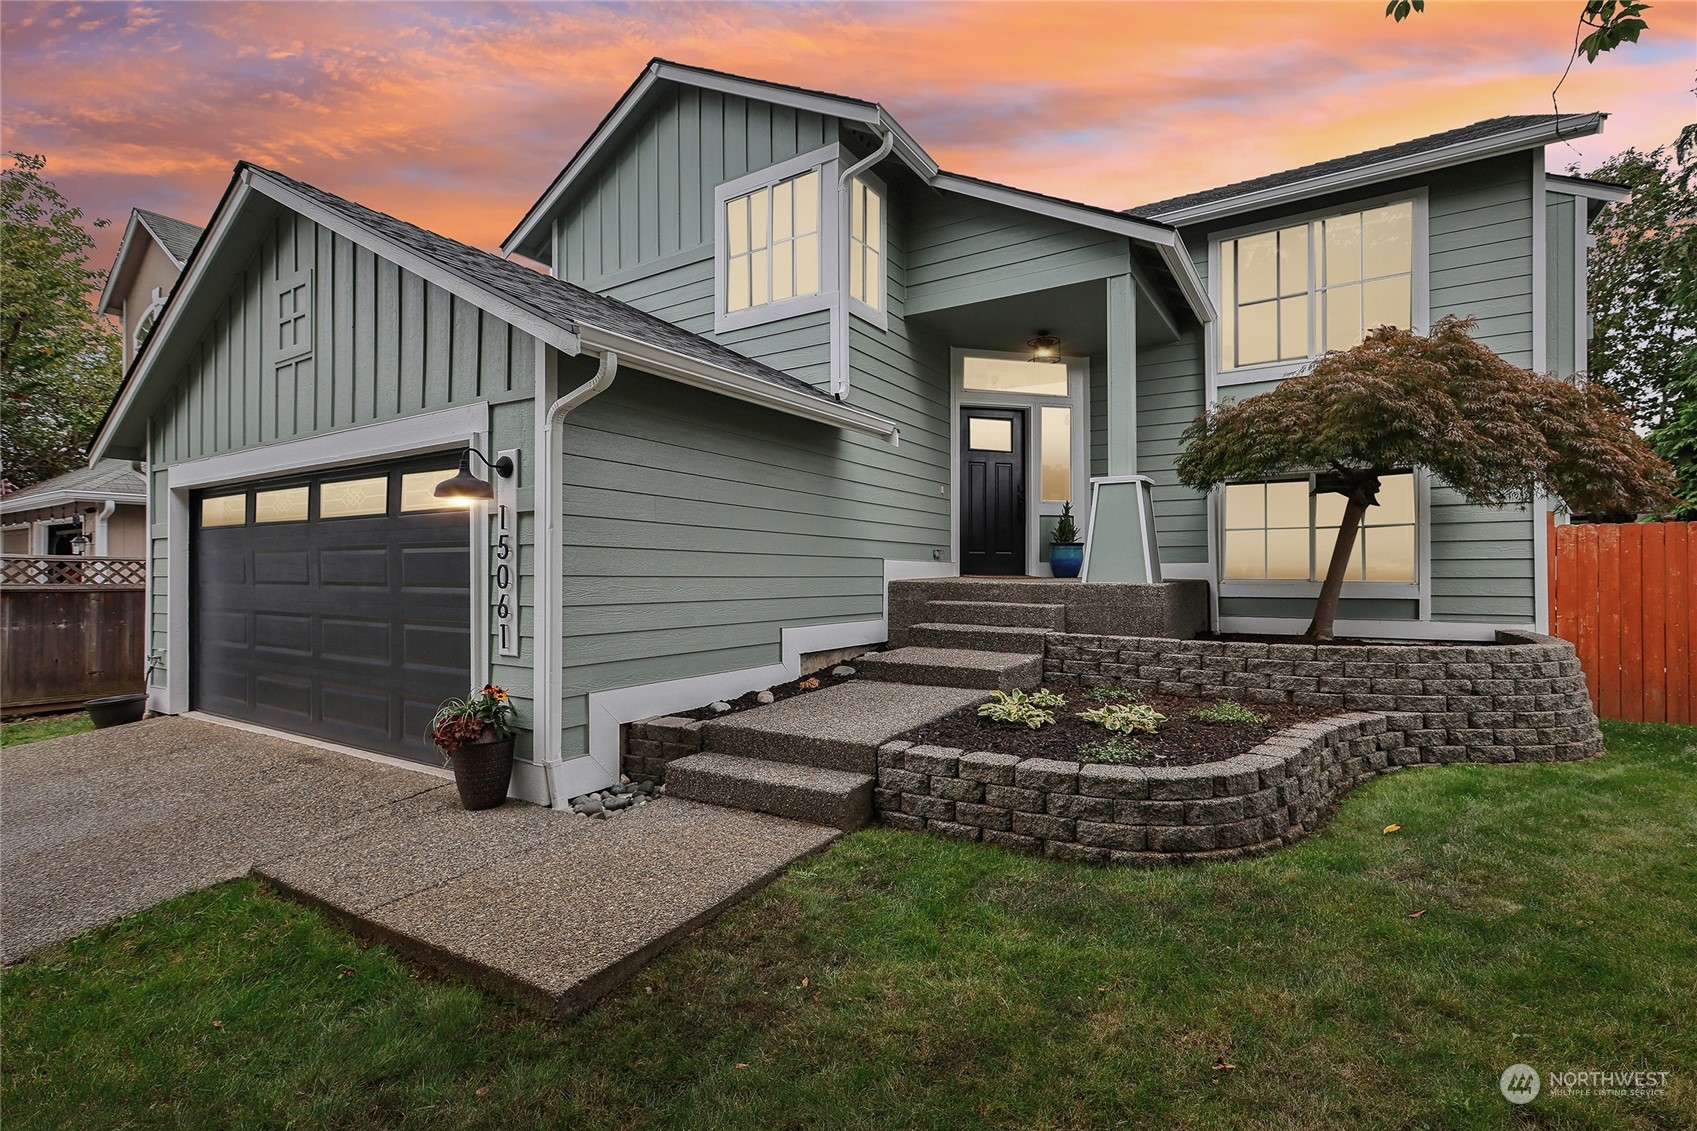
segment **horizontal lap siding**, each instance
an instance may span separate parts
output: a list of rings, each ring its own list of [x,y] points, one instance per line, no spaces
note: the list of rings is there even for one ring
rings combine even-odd
[[[904,477],[893,450],[867,439],[659,380],[637,371],[623,371],[613,389],[569,417],[563,432],[563,630],[565,639],[564,740],[568,758],[586,752],[584,694],[602,690],[777,663],[783,628],[881,617],[883,558],[917,557],[936,535],[936,513],[899,487]]]
[[[956,194],[928,197],[911,194],[905,285],[910,310],[925,311],[1125,274],[1130,270],[1129,247],[1125,238]]]
[[[895,559],[931,561],[936,550],[948,555],[952,501],[947,496],[951,465],[951,437],[948,344],[907,322],[908,268],[914,192],[895,194],[886,210],[887,226],[884,287],[888,328],[883,331],[851,314],[848,321],[850,331],[851,403],[895,422],[900,430],[900,446],[893,449],[877,441],[857,440],[883,472],[882,486],[914,520],[907,526],[900,549],[885,556]]]
[[[1178,485],[1175,463],[1182,450],[1180,437],[1205,405],[1203,327],[1189,324],[1178,341],[1141,350],[1137,360],[1137,472],[1151,477],[1160,558],[1164,563],[1204,563],[1208,561],[1207,496]]]
[[[1430,256],[1431,314],[1434,321],[1448,314],[1477,317],[1476,338],[1518,366],[1532,365],[1534,236],[1531,162],[1525,154],[1479,163],[1434,180],[1430,192]],[[1431,607],[1433,620],[1528,624],[1535,619],[1534,526],[1528,510],[1473,507],[1448,487],[1435,485],[1431,494]]]

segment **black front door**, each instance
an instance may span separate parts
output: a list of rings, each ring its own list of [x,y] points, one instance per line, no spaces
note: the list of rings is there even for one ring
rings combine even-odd
[[[1024,410],[967,408],[961,411],[961,489],[960,506],[961,570],[963,574],[1022,575],[1026,572],[1025,417]]]

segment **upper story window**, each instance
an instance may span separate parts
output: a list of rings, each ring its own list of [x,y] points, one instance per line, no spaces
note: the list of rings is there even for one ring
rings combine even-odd
[[[1413,200],[1405,200],[1222,240],[1219,246],[1221,326],[1221,370],[1302,360],[1359,344],[1367,330],[1384,324],[1409,329],[1415,321],[1414,271],[1415,209]]]
[[[813,169],[727,200],[724,205],[726,271],[722,313],[728,314],[817,294],[821,289],[820,223],[823,179],[819,169]]]
[[[884,198],[882,185],[863,175],[854,178],[850,186],[849,268],[849,293],[851,298],[876,312],[883,312],[885,272],[884,259],[885,236],[884,221]]]
[[[132,338],[130,358],[136,357],[154,328],[165,304],[161,288],[155,287],[152,291],[150,305],[138,320]]]

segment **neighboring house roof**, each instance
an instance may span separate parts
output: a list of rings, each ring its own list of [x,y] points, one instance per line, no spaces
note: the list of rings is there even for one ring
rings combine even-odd
[[[155,212],[135,207],[132,211],[112,267],[108,272],[97,305],[98,311],[103,314],[122,315],[121,298],[123,290],[119,282],[128,278],[132,254],[139,251],[138,234],[144,234],[159,245],[180,272],[191,255],[203,231],[201,227]],[[133,261],[139,265],[140,259],[138,255]]]
[[[1191,224],[1402,175],[1413,174],[1601,132],[1607,114],[1595,112],[1583,114],[1505,116],[1355,154],[1126,209],[1126,214],[1178,225]]]
[[[883,107],[875,102],[658,59],[653,59],[502,243],[503,253],[524,255],[548,263],[551,258],[549,218],[619,133],[622,126],[646,106],[661,83],[685,84],[815,112],[888,133],[893,140],[892,157],[903,162],[921,181],[935,188],[990,201],[1121,235],[1153,246],[1198,318],[1206,322],[1214,318],[1213,306],[1175,229],[1162,222],[945,171]]]
[[[0,515],[10,515],[87,500],[109,501],[146,505],[146,478],[126,460],[107,459],[0,497]]]
[[[160,317],[150,348],[134,361],[90,448],[95,457],[139,451],[140,423],[153,373],[170,370],[169,342],[208,267],[220,254],[254,193],[300,213],[569,354],[612,350],[653,373],[782,411],[895,441],[898,428],[887,419],[841,402],[801,380],[621,302],[384,214],[273,170],[242,161],[215,212],[206,237],[196,248]]]
[[[180,269],[192,253],[204,229],[194,224],[158,213],[138,208],[136,214],[152,233]]]

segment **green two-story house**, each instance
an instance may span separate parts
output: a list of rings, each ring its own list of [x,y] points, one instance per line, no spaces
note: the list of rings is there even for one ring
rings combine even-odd
[[[1584,253],[1588,220],[1618,189],[1544,172],[1545,145],[1602,129],[1603,115],[1508,118],[1129,211],[1103,209],[947,172],[879,104],[659,61],[650,64],[492,256],[269,170],[242,164],[137,355],[92,454],[146,461],[150,489],[151,707],[327,740],[377,756],[430,757],[421,733],[438,700],[491,680],[511,689],[525,729],[515,793],[553,803],[617,780],[621,725],[794,678],[806,657],[884,641],[891,580],[976,574],[1041,576],[1060,508],[1089,498],[1092,477],[1149,476],[1162,575],[1208,581],[1217,629],[1301,632],[1336,510],[1302,478],[1199,495],[1177,487],[1172,468],[1183,429],[1207,403],[1255,393],[1379,323],[1421,327],[1448,312],[1476,316],[1480,338],[1519,365],[1571,372],[1585,360]],[[1499,626],[1543,623],[1543,510],[1476,510],[1418,471],[1388,481],[1344,596],[1339,631],[1378,637],[1485,639]],[[492,501],[454,509],[432,489],[462,464],[492,483]]]

